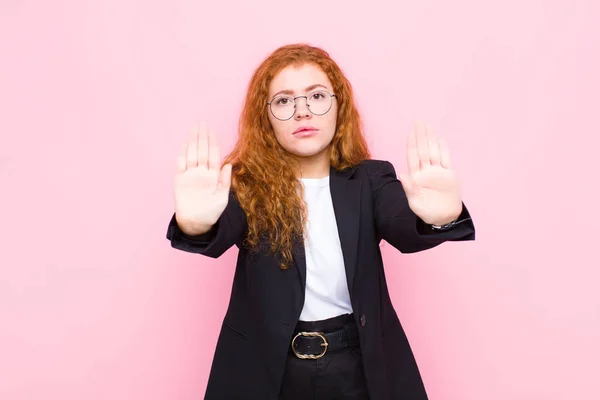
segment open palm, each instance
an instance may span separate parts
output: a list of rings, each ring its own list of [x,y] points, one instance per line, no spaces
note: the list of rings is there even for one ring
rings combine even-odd
[[[203,123],[198,130],[194,130],[191,134],[188,141],[183,147],[177,161],[177,167],[174,182],[175,212],[178,224],[184,232],[192,235],[206,232],[214,225],[227,206],[231,179],[231,164],[221,165],[220,153],[216,135]]]
[[[411,210],[426,223],[441,225],[455,220],[459,216],[462,209],[462,201],[457,177],[451,165],[449,150],[444,140],[438,137],[424,124],[418,123],[414,131],[410,133],[407,139],[407,155],[408,173],[400,176]]]

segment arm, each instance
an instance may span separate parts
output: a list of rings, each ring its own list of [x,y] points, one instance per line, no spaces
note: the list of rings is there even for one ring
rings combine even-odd
[[[192,253],[201,254],[213,258],[218,258],[235,243],[239,248],[247,229],[247,222],[245,214],[233,192],[230,191],[228,203],[225,209],[211,230],[201,235],[195,236],[190,236],[184,233],[179,227],[174,213],[169,223],[166,236],[170,241],[173,248]]]
[[[475,240],[475,229],[469,213],[464,203],[461,214],[458,219],[459,223],[450,230],[442,232],[436,232],[413,212],[409,206],[402,184],[397,178],[393,165],[387,161],[373,161],[368,168],[373,192],[374,204],[374,212],[376,228],[381,237],[397,249],[404,253],[412,253],[435,247],[446,241]]]

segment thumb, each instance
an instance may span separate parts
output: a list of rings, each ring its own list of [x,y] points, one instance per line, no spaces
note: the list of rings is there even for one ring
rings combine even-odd
[[[232,165],[228,163],[223,166],[220,171],[217,186],[217,192],[222,192],[229,193],[231,182],[232,169]]]
[[[415,185],[412,179],[409,175],[405,174],[399,174],[398,178],[400,181],[407,196],[409,196],[413,193],[415,189]]]

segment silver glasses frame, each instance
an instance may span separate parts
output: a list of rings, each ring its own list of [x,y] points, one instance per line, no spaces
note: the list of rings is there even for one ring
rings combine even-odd
[[[310,112],[314,115],[320,116],[325,114],[330,111],[333,104],[333,98],[337,98],[336,94],[330,92],[330,91],[322,89],[318,89],[310,92],[305,95],[293,97],[288,95],[287,97],[292,99],[294,103],[294,111],[289,118],[285,119],[278,118],[273,112],[271,105],[275,97],[270,101],[266,103],[273,117],[281,121],[285,121],[293,118],[296,113],[296,104],[297,106],[296,100],[299,98],[305,98],[307,107]],[[328,109],[324,112],[320,114],[315,113],[310,109],[310,105],[308,103],[308,97],[316,92],[323,92],[328,93],[331,97],[331,102]],[[281,96],[276,96],[279,97]]]

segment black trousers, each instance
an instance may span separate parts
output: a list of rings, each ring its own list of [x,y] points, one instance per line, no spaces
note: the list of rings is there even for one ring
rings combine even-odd
[[[279,400],[369,400],[365,381],[361,350],[359,345],[329,352],[319,359],[300,359],[290,350],[287,360]],[[349,322],[354,323],[353,314],[346,314],[325,320],[309,322],[299,321],[296,330],[307,331],[315,331],[327,333],[343,328]]]

